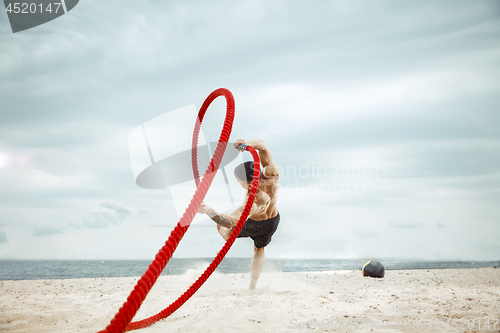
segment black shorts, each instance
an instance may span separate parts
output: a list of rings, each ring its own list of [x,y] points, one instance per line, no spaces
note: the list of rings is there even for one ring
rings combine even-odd
[[[275,232],[277,230],[280,219],[279,213],[274,217],[266,220],[258,221],[250,219],[247,220],[237,238],[250,237],[254,242],[255,248],[261,248],[267,246],[271,241],[272,236]]]

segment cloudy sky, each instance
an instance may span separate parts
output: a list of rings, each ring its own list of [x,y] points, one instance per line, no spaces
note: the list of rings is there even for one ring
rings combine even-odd
[[[142,189],[135,184],[128,147],[128,135],[141,124],[168,111],[195,104],[198,108],[209,93],[222,86],[232,90],[236,101],[236,118],[231,138],[264,138],[282,171],[279,204],[282,222],[265,254],[272,258],[412,258],[438,260],[500,260],[500,5],[498,1],[356,1],[311,2],[307,1],[108,1],[82,0],[71,12],[44,25],[12,35],[6,13],[0,13],[0,259],[152,259],[167,237],[178,217],[168,191]],[[212,257],[224,243],[213,227],[192,227],[180,244],[175,257]],[[207,140],[217,140],[224,113],[224,101],[217,101],[209,111],[204,129]],[[235,257],[252,256],[252,241],[240,238],[228,255]]]

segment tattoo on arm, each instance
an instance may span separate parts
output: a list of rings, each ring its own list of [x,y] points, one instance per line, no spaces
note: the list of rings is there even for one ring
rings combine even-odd
[[[219,215],[215,213],[209,213],[210,218],[215,222],[220,225],[227,228],[230,228],[232,225],[231,221],[227,218],[221,215]]]

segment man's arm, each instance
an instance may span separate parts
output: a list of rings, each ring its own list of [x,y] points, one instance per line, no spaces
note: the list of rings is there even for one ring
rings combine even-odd
[[[237,224],[232,222],[232,220],[230,216],[223,214],[219,213],[209,206],[204,202],[203,201],[198,211],[198,213],[203,214],[207,214],[213,221],[222,226],[227,228],[231,228],[233,226]]]
[[[240,144],[250,145],[259,152],[260,163],[261,163],[263,170],[262,174],[263,178],[271,178],[279,176],[278,168],[274,161],[273,155],[268,147],[263,140],[259,139],[255,139],[247,140],[247,141],[239,139],[234,142],[234,146],[237,150]]]
[[[222,226],[226,228],[230,228],[235,227],[239,220],[239,218],[244,209],[246,202],[237,208],[229,215],[223,214],[218,212],[204,202],[203,201],[197,213],[203,214],[207,214],[213,221]],[[250,211],[249,216],[255,211],[256,205],[255,207],[255,203]]]
[[[206,214],[213,220],[213,221],[220,225],[224,227],[229,228],[233,227],[233,224],[231,220],[228,216],[226,216],[223,214],[218,213],[215,211],[211,211]]]

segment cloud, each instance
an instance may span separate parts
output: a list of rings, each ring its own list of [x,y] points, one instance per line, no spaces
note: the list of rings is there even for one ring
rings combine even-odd
[[[99,205],[99,208],[107,208],[116,212],[116,213],[123,214],[127,214],[125,215],[131,214],[131,211],[124,207],[118,204],[110,202],[104,202]]]
[[[7,236],[5,232],[1,230],[0,231],[0,243],[4,243],[8,242]]]
[[[378,236],[378,232],[374,231],[376,230],[372,230],[360,229],[356,228],[354,229],[354,233],[356,236],[363,237],[376,237]]]
[[[500,147],[499,89],[498,6],[495,0],[475,3],[444,1],[431,5],[425,2],[362,2],[238,1],[223,5],[144,1],[139,13],[129,0],[109,0],[97,6],[82,3],[68,20],[56,20],[45,25],[58,33],[17,36],[4,33],[0,47],[0,98],[4,111],[0,115],[0,219],[28,225],[48,223],[50,228],[37,228],[32,234],[47,236],[68,230],[64,238],[114,226],[131,228],[123,223],[126,219],[146,220],[147,215],[157,217],[159,225],[166,210],[164,193],[138,190],[131,173],[127,139],[131,129],[166,111],[194,103],[199,107],[211,90],[226,85],[234,94],[237,106],[232,138],[262,138],[269,144],[279,165],[300,167],[310,160],[325,166],[375,166],[378,174],[368,179],[329,179],[332,185],[345,180],[367,188],[363,196],[318,195],[302,200],[307,195],[280,195],[279,209],[283,211],[283,232],[303,236],[303,224],[285,224],[291,214],[301,221],[311,221],[310,210],[322,209],[313,221],[321,231],[342,212],[349,223],[349,237],[371,237],[374,229],[382,239],[385,231],[363,221],[370,220],[370,207],[379,209],[376,221],[396,233],[406,230],[426,231],[423,223],[405,220],[408,215],[423,221],[441,221],[425,224],[437,232],[449,230],[456,239],[468,234],[457,227],[461,217],[495,223],[498,215]],[[285,256],[303,250],[309,256],[321,255],[323,245],[332,246],[331,254],[340,251],[327,234],[316,234],[304,238],[295,237],[279,253]],[[224,110],[225,102],[220,98],[210,107],[205,124],[214,121],[205,132],[217,140],[221,126],[217,106]],[[480,251],[498,257],[498,247]],[[282,177],[282,188],[296,179]],[[52,218],[59,211],[69,212],[59,219]],[[317,185],[323,178],[306,180]],[[11,244],[15,232],[8,229]],[[42,239],[50,247],[50,236]],[[489,234],[499,237],[497,228]],[[118,14],[108,18],[110,10]],[[77,241],[67,242],[78,248]]]
[[[83,225],[86,227],[94,229],[99,229],[108,227],[109,225],[105,219],[103,218],[99,212],[89,212],[87,217],[86,215],[82,220]]]
[[[440,222],[437,222],[436,225],[437,228],[444,228],[448,227],[448,224]]]
[[[43,227],[35,227],[33,230],[32,236],[36,237],[40,237],[49,236],[56,234],[62,234],[65,229],[63,228],[58,228],[49,226],[45,226]]]
[[[105,228],[111,225],[117,225],[121,222],[125,220],[127,216],[131,214],[131,211],[123,206],[116,203],[108,202],[107,201],[99,204],[100,211],[94,211],[88,212],[86,216],[82,220],[82,222],[85,227],[96,229]],[[77,226],[72,226],[75,228]]]
[[[421,222],[414,222],[409,221],[405,222],[393,222],[389,223],[389,227],[399,229],[410,229],[421,228],[425,225]]]
[[[70,225],[68,226],[74,229],[80,230],[81,229],[81,225],[77,223],[73,222],[71,222],[67,225]]]

